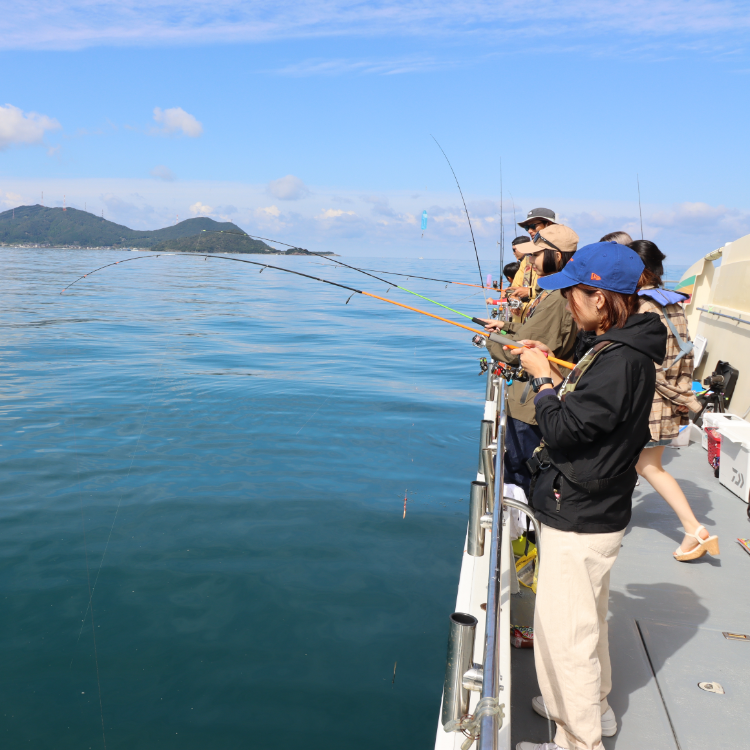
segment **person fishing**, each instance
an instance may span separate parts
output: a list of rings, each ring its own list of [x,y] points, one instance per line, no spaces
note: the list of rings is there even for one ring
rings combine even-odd
[[[666,357],[662,365],[656,365],[656,385],[649,424],[651,439],[644,449],[636,467],[639,475],[646,479],[677,515],[685,533],[684,540],[674,553],[675,560],[688,561],[710,554],[719,555],[718,537],[710,534],[696,518],[684,493],[675,479],[662,466],[663,451],[679,433],[680,427],[688,424],[688,412],[700,413],[702,406],[692,391],[693,353],[687,322],[682,305],[689,296],[663,288],[663,261],[667,258],[654,242],[642,240],[632,241],[628,246],[636,252],[645,266],[639,285],[640,312],[656,313],[668,332]]]
[[[541,436],[535,417],[533,401],[528,395],[526,382],[514,381],[508,390],[505,471],[505,481],[521,487],[527,496],[531,477],[526,463],[539,443]],[[530,304],[525,313],[525,321],[508,336],[514,339],[532,339],[542,341],[555,356],[562,359],[569,359],[575,345],[577,329],[566,302],[559,291],[546,291],[539,294]],[[571,259],[576,251],[578,240],[577,234],[567,226],[555,224],[543,229],[535,235],[531,252],[527,253],[539,278],[561,271]],[[493,359],[510,364],[518,364],[518,350],[505,350],[501,344],[488,342],[487,347]],[[501,321],[484,321],[486,330],[491,331],[508,328],[508,324]]]
[[[563,383],[559,370],[547,358],[550,349],[540,341],[522,340],[521,363],[532,378],[536,419],[543,441],[532,457],[533,479],[529,502],[541,526],[543,561],[539,571],[534,622],[534,653],[537,676],[542,695],[532,699],[533,710],[556,723],[556,734],[552,743],[518,742],[515,750],[603,750],[602,736],[613,736],[617,730],[616,717],[606,701],[612,685],[607,622],[610,571],[616,560],[632,509],[632,496],[637,478],[636,463],[649,438],[649,418],[656,380],[656,366],[665,360],[667,332],[656,313],[638,313],[637,286],[645,265],[632,249],[615,243],[596,243],[581,248],[561,272],[538,279],[541,290],[563,295],[579,328],[596,333],[595,343]]]
[[[521,265],[520,261],[515,261],[505,265],[503,268],[503,274],[511,285],[516,275],[520,269]]]
[[[521,267],[521,262],[515,261],[505,265],[502,272],[509,284],[512,284]],[[504,301],[502,297],[496,299],[486,298],[487,304],[496,305],[501,305]]]
[[[596,336],[595,332],[590,332],[579,330],[574,353],[573,360],[576,363],[585,353],[591,347],[593,340]],[[622,230],[618,230],[607,234],[600,238],[599,242],[615,242],[619,244],[626,245],[633,241],[631,236]]]

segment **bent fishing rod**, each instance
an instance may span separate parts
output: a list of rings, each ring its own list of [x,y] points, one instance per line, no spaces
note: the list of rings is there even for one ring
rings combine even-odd
[[[464,196],[455,172],[444,150],[435,137],[432,134],[431,136],[442,153],[447,162],[456,182],[463,204],[470,230],[472,241],[474,247],[477,264],[480,277],[480,284],[484,284],[484,277],[482,272],[472,226],[468,210]]]
[[[495,292],[503,291],[501,287],[495,287],[481,286],[465,282],[460,282],[429,277],[425,277],[413,274],[405,274],[394,272],[375,269],[355,269],[358,270],[373,271],[377,273],[385,273],[389,275],[394,275],[418,279],[434,281],[442,283],[467,286]]]
[[[289,269],[269,264],[217,255],[211,255],[192,253],[184,253],[186,255],[207,259],[222,260],[243,263],[261,267],[260,274],[267,268],[276,270],[321,282],[346,290],[352,293],[347,300],[346,305],[356,293],[391,304],[449,324],[479,335],[513,349],[521,349],[525,348],[512,339],[498,334],[479,331],[463,324],[433,314],[405,304],[336,282]],[[90,276],[99,270],[131,260],[141,260],[151,257],[160,257],[161,254],[154,256],[144,256],[111,263],[87,273],[77,279],[61,290],[60,295],[81,280]],[[576,366],[571,363],[549,356],[548,360],[568,369],[572,369]],[[480,319],[471,319],[483,327],[485,322]],[[183,253],[165,253],[164,255],[179,255]]]
[[[465,314],[457,310],[388,280],[383,279],[368,272],[368,270],[351,266],[322,253],[318,253],[301,247],[273,239],[242,233],[234,232],[223,230],[204,230],[201,232],[231,234],[248,238],[261,240],[285,246],[294,249],[303,250],[311,255],[318,257],[363,274],[377,280],[382,283],[386,284],[389,288],[394,287],[437,305],[467,319],[479,325],[485,325],[481,319]]]

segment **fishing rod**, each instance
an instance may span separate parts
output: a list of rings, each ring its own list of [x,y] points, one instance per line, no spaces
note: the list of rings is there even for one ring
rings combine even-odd
[[[472,226],[467,206],[458,180],[454,170],[444,150],[435,137],[431,135],[444,156],[452,172],[461,196],[470,230],[480,277],[480,284],[484,284],[484,277],[482,272]]]
[[[435,281],[442,283],[461,285],[476,288],[493,291],[500,291],[495,287],[481,286],[465,282],[460,282],[429,277],[425,277],[413,274],[405,274],[388,271],[373,269],[356,269],[361,270],[373,271],[379,273],[385,273],[391,275],[395,275],[418,279]]]
[[[222,260],[249,264],[261,267],[260,273],[267,268],[273,269],[318,281],[352,292],[345,304],[350,301],[354,294],[358,294],[385,302],[458,327],[513,349],[525,349],[511,338],[486,331],[478,331],[465,325],[378,295],[325,279],[289,269],[269,264],[217,255],[209,255],[193,253],[184,253],[186,255],[208,259]],[[103,266],[80,277],[63,289],[60,294],[81,280],[104,268],[116,265],[121,261]],[[550,356],[548,360],[569,369],[573,369],[576,365]],[[484,321],[480,319],[472,319],[478,324],[484,326]],[[161,253],[156,256],[144,256],[135,260],[144,259],[148,257],[160,257]],[[166,253],[163,255],[179,255],[183,253]]]
[[[314,252],[301,247],[273,239],[252,235],[248,233],[240,233],[223,230],[204,230],[201,232],[233,234],[253,239],[258,239],[292,248],[301,250],[339,265],[358,272],[377,280],[382,283],[386,284],[389,288],[394,287],[414,295],[450,311],[471,321],[480,325],[484,325],[482,320],[466,314],[432,299],[394,283],[376,276],[364,269],[354,267],[323,254]]]
[[[156,255],[150,255],[137,257],[133,257],[125,259],[102,266],[87,273],[80,277],[64,288],[62,289],[61,294],[68,288],[87,276],[92,274],[105,268],[127,262],[138,260],[142,260],[147,258],[160,257],[161,253]]]

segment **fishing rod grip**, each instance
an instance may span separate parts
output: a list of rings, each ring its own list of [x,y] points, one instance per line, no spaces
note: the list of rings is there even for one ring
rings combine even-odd
[[[474,317],[472,317],[471,320],[474,323],[484,328],[487,324],[488,323],[484,320]]]

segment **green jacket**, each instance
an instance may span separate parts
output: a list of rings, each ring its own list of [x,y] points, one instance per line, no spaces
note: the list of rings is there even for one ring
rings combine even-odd
[[[508,337],[517,340],[537,340],[549,347],[555,357],[566,360],[570,360],[574,352],[577,333],[577,327],[570,313],[566,308],[567,302],[559,291],[554,291],[541,299],[531,316]],[[507,412],[509,416],[529,424],[536,425],[533,391],[530,391],[525,403],[521,405],[521,397],[528,383],[514,381],[508,390]],[[519,360],[516,350],[503,350],[502,345],[488,341],[487,346],[489,352],[494,360],[516,365]]]

